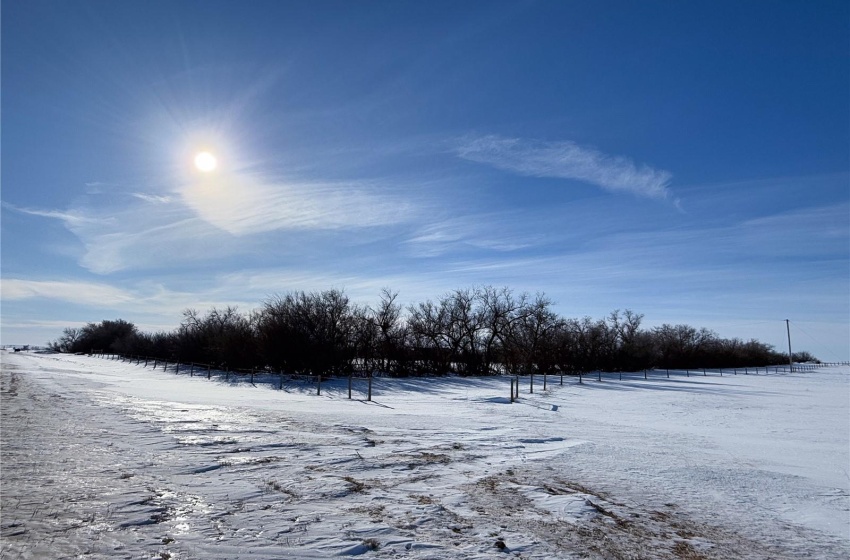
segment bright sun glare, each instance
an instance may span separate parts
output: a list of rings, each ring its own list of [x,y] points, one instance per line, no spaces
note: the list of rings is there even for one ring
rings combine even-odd
[[[202,172],[210,172],[216,169],[217,165],[217,160],[210,152],[200,152],[195,156],[194,163],[197,169]]]

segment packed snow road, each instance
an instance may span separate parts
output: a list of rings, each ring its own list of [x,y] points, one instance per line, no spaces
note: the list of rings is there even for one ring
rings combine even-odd
[[[1,504],[2,558],[324,558],[340,555],[430,559],[511,557],[526,558],[837,558],[850,556],[850,372],[847,368],[788,375],[629,378],[554,385],[509,404],[507,378],[376,381],[373,402],[347,398],[347,384],[326,384],[320,397],[313,387],[292,383],[279,390],[271,383],[211,380],[83,356],[2,353]]]

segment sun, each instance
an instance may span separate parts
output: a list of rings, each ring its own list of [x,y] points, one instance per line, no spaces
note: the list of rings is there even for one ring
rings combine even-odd
[[[218,165],[216,158],[211,153],[204,151],[205,152],[200,152],[195,156],[194,161],[195,167],[200,171],[206,173],[214,171]]]

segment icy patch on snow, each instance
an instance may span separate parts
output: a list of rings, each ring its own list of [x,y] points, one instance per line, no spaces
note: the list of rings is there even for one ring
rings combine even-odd
[[[588,521],[595,518],[599,515],[599,510],[595,507],[587,494],[566,489],[557,492],[551,488],[530,487],[517,485],[517,488],[521,494],[530,500],[533,510],[544,513],[544,517],[548,516],[556,520],[575,524],[582,521]]]

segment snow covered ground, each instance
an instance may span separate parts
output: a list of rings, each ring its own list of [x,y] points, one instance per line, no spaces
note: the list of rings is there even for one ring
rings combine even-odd
[[[325,383],[320,397],[313,386],[289,381],[280,391],[273,382],[194,377],[93,357],[2,352],[2,520],[2,558],[322,558],[343,555],[389,558],[843,558],[850,557],[850,368],[819,369],[813,373],[706,376],[633,375],[550,382],[545,392],[538,377],[533,396],[524,379],[519,402],[509,403],[509,378],[375,380],[372,403],[364,400],[365,381],[356,382],[354,400],[348,400],[346,380]]]

